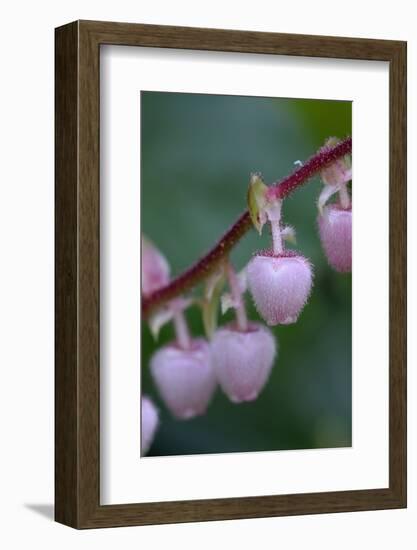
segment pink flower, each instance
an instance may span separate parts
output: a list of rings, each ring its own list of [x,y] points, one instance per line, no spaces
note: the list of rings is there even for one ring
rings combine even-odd
[[[142,236],[142,293],[145,297],[158,289],[166,285],[169,281],[170,270],[169,265],[165,258],[153,244],[146,238]]]
[[[143,396],[141,402],[141,445],[142,455],[146,455],[151,446],[157,429],[159,424],[159,418],[158,411],[152,400],[148,396]]]
[[[255,400],[267,381],[272,368],[276,352],[276,342],[270,330],[266,327],[258,323],[251,323],[245,332],[239,331],[231,325],[218,329],[213,338],[211,345],[213,364],[219,384],[231,401],[236,403]]]
[[[205,413],[216,386],[216,381],[212,365],[209,344],[203,339],[192,339],[190,349],[183,349],[174,343],[168,345],[158,350],[151,359],[150,367],[153,378],[162,398],[173,415],[181,419],[187,419]]]
[[[329,263],[337,272],[350,272],[352,265],[352,212],[350,209],[346,210],[337,205],[330,205],[324,209],[323,215],[319,215],[318,220],[319,230],[321,241]]]
[[[307,301],[312,287],[312,270],[309,261],[302,256],[287,252],[281,255],[275,255],[267,251],[253,257],[247,267],[248,283],[258,312],[268,325],[289,324],[296,322],[299,315]]]

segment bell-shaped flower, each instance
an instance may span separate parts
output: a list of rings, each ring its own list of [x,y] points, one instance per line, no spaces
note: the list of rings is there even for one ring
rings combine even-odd
[[[168,262],[161,253],[146,237],[142,236],[142,260],[141,264],[142,268],[142,292],[143,296],[147,296],[156,290],[168,284],[170,276],[170,270]]]
[[[342,209],[338,204],[327,205],[322,214],[318,216],[318,223],[321,242],[329,263],[337,272],[350,272],[352,267],[352,213],[351,209]]]
[[[141,454],[146,456],[153,442],[159,423],[159,416],[158,411],[152,400],[147,396],[143,396],[141,400]]]
[[[152,356],[150,366],[152,376],[162,398],[168,408],[174,416],[180,419],[187,419],[204,414],[213,395],[216,385],[216,380],[212,365],[210,347],[206,340],[201,338],[191,340],[190,348],[186,349],[180,347],[175,343],[168,344],[160,349]]]
[[[291,324],[296,322],[310,295],[313,277],[312,270],[310,263],[304,256],[291,252],[285,252],[280,255],[275,255],[269,251],[259,253],[252,258],[247,267],[248,284],[258,312],[268,325]]]
[[[250,323],[246,331],[239,331],[233,324],[217,329],[211,342],[212,357],[214,369],[221,388],[231,401],[236,403],[255,400],[265,385],[270,374],[276,354],[276,341],[270,330],[260,323]]]

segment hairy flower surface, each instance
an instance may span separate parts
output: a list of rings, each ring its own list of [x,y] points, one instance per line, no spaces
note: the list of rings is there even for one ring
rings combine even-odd
[[[296,322],[300,313],[307,301],[312,287],[312,270],[309,261],[300,255],[286,253],[282,255],[273,255],[267,251],[254,256],[247,266],[248,284],[258,312],[268,325],[289,324]]]
[[[267,381],[273,365],[276,352],[276,344],[274,336],[268,328],[258,323],[250,323],[246,331],[240,331],[232,324],[217,330],[211,342],[213,364],[217,378],[222,389],[231,401],[236,403],[255,400]]]
[[[319,215],[318,220],[319,230],[321,241],[329,263],[337,272],[350,272],[352,267],[352,212],[350,209],[346,210],[337,205],[329,205],[324,210],[323,215]]]
[[[170,270],[168,262],[158,249],[146,238],[142,236],[142,295],[147,296],[156,290],[168,284],[170,276]]]
[[[162,398],[173,415],[181,419],[188,419],[205,413],[216,386],[216,380],[211,361],[210,347],[205,339],[192,339],[190,349],[182,349],[175,342],[160,349],[152,356],[150,365],[152,376]]]
[[[147,396],[143,396],[141,400],[141,445],[142,455],[146,455],[150,448],[154,439],[159,423],[159,418],[158,411],[152,400]]]

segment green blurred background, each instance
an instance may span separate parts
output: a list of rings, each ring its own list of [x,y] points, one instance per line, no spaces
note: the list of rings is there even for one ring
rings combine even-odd
[[[260,171],[268,184],[292,172],[295,160],[305,160],[319,148],[329,136],[343,137],[351,134],[351,102],[149,92],[141,92],[141,170],[142,230],[166,256],[174,277],[205,253],[246,207],[246,193],[251,172]],[[149,358],[157,348],[173,338],[172,326],[168,325],[162,329],[158,343],[154,341],[145,322],[142,327],[142,391],[152,397],[160,410],[161,423],[149,455],[167,455],[340,447],[351,446],[351,276],[338,274],[328,266],[321,248],[317,230],[315,202],[322,187],[318,177],[284,201],[283,220],[296,228],[297,248],[314,264],[315,282],[311,298],[295,325],[274,327],[280,350],[269,381],[256,402],[234,405],[218,389],[205,416],[186,421],[175,420],[169,413],[158,395],[149,374]],[[261,238],[253,229],[242,240],[231,255],[237,271],[244,267],[255,250],[269,246],[269,232],[265,229]],[[203,331],[200,312],[194,307],[186,311],[192,332],[201,335]],[[246,299],[249,317],[257,320],[258,316],[247,294]],[[228,321],[234,315],[227,313],[220,322]]]

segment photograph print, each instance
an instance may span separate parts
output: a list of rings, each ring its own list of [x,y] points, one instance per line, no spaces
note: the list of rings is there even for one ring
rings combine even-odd
[[[141,445],[137,456],[146,457],[221,453],[283,451],[346,447],[352,446],[352,160],[351,155],[352,101],[258,97],[142,91],[140,95],[141,187],[141,271],[141,389],[138,399],[141,422]]]

